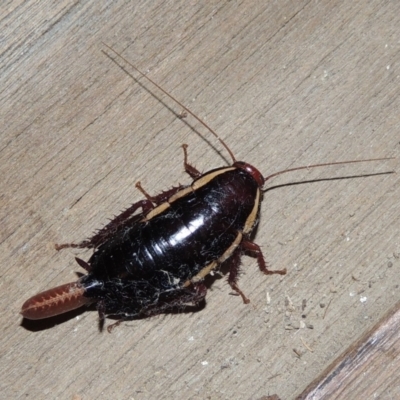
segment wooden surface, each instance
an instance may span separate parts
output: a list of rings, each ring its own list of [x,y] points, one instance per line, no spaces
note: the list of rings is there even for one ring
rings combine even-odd
[[[399,398],[399,379],[400,337],[399,333],[400,319],[400,301],[372,328],[368,331],[348,349],[341,355],[319,376],[305,390],[296,400],[303,400],[341,398],[345,399],[378,398]]]
[[[0,373],[0,391],[4,398],[113,399],[255,399],[274,394],[289,400],[301,393],[333,360],[376,323],[399,300],[400,238],[399,174],[323,182],[279,188],[266,192],[256,239],[272,269],[288,268],[286,277],[261,275],[253,258],[244,257],[240,286],[251,300],[250,306],[231,294],[225,278],[217,280],[208,294],[206,309],[194,314],[170,315],[125,323],[111,334],[98,332],[96,311],[74,313],[43,323],[22,322],[18,313],[23,301],[37,292],[76,279],[76,272],[82,272],[73,257],[89,258],[90,252],[54,249],[54,243],[81,240],[106,223],[108,218],[142,197],[133,185],[139,180],[152,194],[190,179],[183,173],[181,143],[189,143],[190,161],[202,171],[225,164],[217,152],[102,53],[104,41],[137,65],[206,121],[226,140],[238,158],[253,163],[266,175],[282,169],[314,163],[376,157],[398,157],[390,162],[351,165],[283,175],[269,185],[326,177],[347,176],[399,169],[400,145],[400,3],[375,1],[323,1],[239,2],[127,1],[49,1],[3,2],[1,8],[0,113],[2,121],[0,155],[1,214],[0,249],[2,323]],[[378,398],[393,398],[400,392],[399,378],[390,387],[382,386]],[[204,129],[194,124],[217,149],[221,148]],[[182,110],[166,99],[165,103],[178,113]]]

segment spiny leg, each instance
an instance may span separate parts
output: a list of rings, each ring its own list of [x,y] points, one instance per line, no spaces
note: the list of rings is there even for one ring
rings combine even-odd
[[[167,191],[163,191],[161,194],[153,196],[151,195],[142,187],[141,182],[137,182],[135,186],[146,198],[148,200],[157,205],[158,205],[168,200],[172,196],[176,193],[186,187],[181,185],[173,188]],[[187,151],[188,145],[183,143],[182,147],[184,152],[184,167],[186,172],[194,179],[199,177],[203,174],[195,168],[195,167],[188,163],[188,156]]]
[[[241,252],[241,250],[240,245],[234,252],[232,256],[229,259],[229,264],[230,268],[228,278],[228,282],[231,287],[235,292],[241,296],[244,303],[246,304],[250,303],[250,301],[244,294],[238,286],[237,282],[240,270]]]
[[[178,309],[183,308],[189,304],[197,306],[206,298],[207,288],[203,282],[199,282],[197,283],[192,283],[190,286],[177,288],[173,290],[168,290],[161,292],[156,302],[141,310],[141,316],[151,316],[167,312],[173,309]]]
[[[145,309],[141,311],[141,314],[146,317],[164,313],[172,309],[181,308],[187,306],[189,303],[197,306],[206,298],[207,288],[203,282],[199,282],[197,283],[193,283],[188,287],[180,288],[173,290],[169,290],[161,293],[156,304],[151,305]]]
[[[195,167],[188,163],[188,157],[187,150],[188,146],[187,144],[183,144],[182,146],[184,153],[184,167],[186,172],[194,179],[198,178],[203,174],[195,168]]]
[[[259,268],[263,273],[267,275],[272,274],[276,274],[285,275],[287,271],[286,272],[286,268],[282,270],[269,270],[267,267],[261,248],[255,243],[248,240],[243,240],[241,243],[241,248],[246,251],[250,252],[256,256],[259,267]]]
[[[73,243],[55,244],[56,251],[66,248],[97,248],[116,233],[120,228],[126,226],[128,222],[134,222],[130,220],[135,211],[141,208],[142,210],[142,214],[146,214],[154,208],[154,204],[157,206],[166,201],[172,196],[184,188],[184,186],[180,185],[163,192],[158,195],[152,196],[142,187],[140,182],[137,182],[135,186],[147,199],[135,203],[127,209],[110,221],[106,226],[101,229],[94,235],[88,239],[78,243]],[[187,163],[187,156],[185,148],[185,170],[192,176],[193,173],[196,177],[201,175],[201,173]]]
[[[141,208],[143,213],[147,212],[154,208],[153,204],[148,200],[142,200],[135,203],[127,209],[113,219],[105,226],[101,229],[93,236],[79,243],[74,243],[56,244],[55,246],[56,250],[60,250],[66,248],[96,248],[106,241],[112,236],[123,226],[128,222],[136,210]]]
[[[136,317],[149,317],[164,313],[174,309],[186,306],[190,303],[197,306],[206,298],[207,288],[204,283],[200,283],[195,283],[188,287],[175,289],[175,290],[166,291],[162,293],[156,303],[145,308],[133,316],[126,315],[107,327],[108,332],[111,333],[113,329],[120,325],[122,322],[130,320]],[[99,312],[100,322],[103,321],[106,315],[104,303],[99,302],[97,308]]]
[[[157,206],[165,202],[172,196],[176,193],[186,187],[182,185],[177,186],[179,187],[174,187],[157,195],[153,196],[151,195],[142,187],[141,182],[137,182],[135,186],[146,198],[149,201]],[[148,210],[149,211],[152,209]]]
[[[105,226],[90,238],[78,243],[74,243],[56,244],[55,247],[57,251],[65,248],[97,248],[116,233],[120,229],[129,223],[133,223],[136,219],[140,221],[142,214],[146,214],[154,208],[154,204],[158,205],[167,200],[171,196],[183,188],[183,186],[175,187],[156,196],[151,196],[144,190],[139,181],[136,186],[145,196],[148,200],[142,200],[135,203],[113,219]],[[142,213],[132,217],[136,210],[142,208]]]

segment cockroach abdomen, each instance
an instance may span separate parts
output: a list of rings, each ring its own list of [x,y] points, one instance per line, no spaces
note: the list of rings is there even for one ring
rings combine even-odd
[[[35,320],[42,319],[58,315],[78,308],[86,304],[90,304],[93,300],[84,296],[85,290],[79,282],[73,282],[56,287],[33,296],[24,303],[20,312],[24,318]]]

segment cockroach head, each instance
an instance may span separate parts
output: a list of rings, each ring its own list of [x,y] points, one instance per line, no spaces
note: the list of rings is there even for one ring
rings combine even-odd
[[[235,161],[233,165],[235,167],[244,170],[253,177],[259,186],[261,188],[264,184],[265,180],[261,173],[253,166],[247,163],[240,161]]]

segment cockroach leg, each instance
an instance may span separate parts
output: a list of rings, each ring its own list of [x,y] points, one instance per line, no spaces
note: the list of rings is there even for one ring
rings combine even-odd
[[[230,270],[229,268],[228,282],[231,287],[237,294],[241,296],[244,303],[246,304],[250,303],[250,301],[241,290],[238,285],[237,282],[239,275],[240,269],[241,253],[241,249],[239,246],[234,252],[229,260],[229,264]]]
[[[147,199],[148,201],[152,203],[156,203],[155,200],[155,196],[151,196],[142,186],[140,181],[136,183],[135,186]]]
[[[142,200],[135,203],[113,219],[105,226],[101,229],[93,236],[79,243],[74,243],[56,244],[55,246],[56,250],[60,250],[66,248],[97,248],[103,243],[114,235],[123,227],[128,223],[132,223],[132,216],[135,212],[137,210],[141,208],[144,213],[149,211],[154,208],[153,204],[147,200]]]
[[[90,240],[86,240],[79,243],[64,243],[60,244],[56,243],[54,246],[57,251],[67,248],[92,248],[95,246],[92,246]]]
[[[207,291],[207,288],[204,283],[194,283],[190,286],[186,288],[175,291],[173,298],[168,301],[168,307],[176,307],[181,306],[185,304],[192,303],[193,305],[197,305],[205,299]]]
[[[205,299],[207,292],[207,288],[204,283],[193,283],[189,286],[184,288],[179,288],[175,290],[171,290],[165,291],[161,293],[157,305],[150,306],[144,313],[146,316],[150,316],[165,312],[172,309],[179,309],[189,304],[198,305]]]
[[[99,315],[99,325],[100,331],[102,330],[106,316],[105,310],[106,311],[105,303],[104,299],[102,299],[97,302],[96,307],[97,310]]]
[[[137,182],[136,187],[146,198],[157,206],[166,201],[172,196],[178,192],[186,187],[182,185],[178,186],[166,191],[164,191],[160,194],[155,196],[150,195],[146,190],[142,187],[140,182]],[[195,167],[188,163],[188,156],[187,151],[188,145],[183,143],[182,147],[184,152],[184,168],[186,173],[187,173],[194,179],[201,177],[202,173],[195,168]]]
[[[166,201],[173,195],[183,189],[182,185],[163,192],[156,196],[149,195],[143,188],[139,182],[135,185],[143,194],[146,198],[146,200],[142,200],[135,203],[113,219],[105,226],[90,238],[78,243],[73,243],[55,244],[56,251],[66,248],[98,248],[103,243],[114,236],[118,231],[126,226],[135,222],[135,219],[140,220],[143,214],[146,214],[154,208],[154,204],[157,206]],[[132,215],[141,208],[142,212],[136,215]]]
[[[135,186],[146,198],[152,205],[153,203],[157,206],[164,202],[168,201],[168,199],[176,193],[183,189],[184,187],[183,185],[177,186],[179,187],[174,187],[166,191],[164,191],[158,195],[154,196],[151,195],[142,187],[141,182],[137,182]],[[149,211],[154,208],[153,206],[148,210],[144,211],[145,214]]]
[[[107,329],[108,333],[113,333],[111,332],[125,320],[121,319],[119,320],[118,320],[114,323],[107,326]]]
[[[153,208],[168,200],[172,196],[184,188],[184,186],[180,185],[163,192],[155,196],[150,195],[142,186],[140,182],[137,182],[135,186],[146,198],[146,200],[142,200],[135,203],[127,209],[117,216],[90,238],[78,243],[73,243],[55,244],[55,249],[58,251],[65,248],[96,248],[106,241],[114,235],[129,222],[130,223],[134,222],[131,218],[135,211],[141,208],[144,214],[150,212]],[[188,163],[187,144],[183,144],[182,146],[184,153],[184,167],[186,172],[194,179],[203,175],[195,167]]]
[[[238,294],[242,297],[244,303],[246,304],[250,303],[250,301],[241,290],[238,285],[237,282],[240,270],[240,260],[242,251],[249,252],[255,255],[260,269],[264,274],[275,274],[286,275],[286,269],[282,270],[273,270],[275,271],[268,270],[267,266],[260,247],[256,244],[244,238],[240,245],[235,251],[232,255],[229,261],[230,268],[228,278],[228,282],[232,289]]]
[[[188,163],[188,157],[187,150],[188,146],[187,144],[183,144],[182,146],[184,153],[184,167],[186,172],[194,179],[198,178],[203,175],[202,174],[202,173],[195,168],[195,167]]]
[[[263,273],[267,275],[272,274],[276,274],[285,275],[287,271],[286,272],[286,268],[281,270],[269,270],[266,263],[260,247],[255,243],[248,240],[243,240],[241,244],[241,247],[244,251],[249,252],[255,255],[256,256],[259,267],[259,268]]]
[[[142,187],[141,182],[137,182],[135,186],[146,198],[149,201],[153,203],[157,206],[166,201],[173,195],[181,190],[186,187],[181,185],[173,188],[167,191],[163,191],[161,194],[154,196],[151,195]],[[188,163],[188,156],[187,151],[188,145],[183,143],[182,147],[184,152],[184,168],[187,173],[194,179],[201,177],[202,173],[195,168],[195,167]]]
[[[205,299],[207,292],[207,288],[204,283],[195,283],[187,287],[174,290],[168,290],[160,293],[157,303],[147,307],[141,310],[140,315],[149,317],[170,311],[170,310],[183,308],[189,304],[197,306]],[[126,315],[107,327],[107,331],[110,333],[123,322],[131,319],[131,315]],[[102,324],[106,316],[104,303],[100,301],[97,305],[100,321],[100,331],[102,328]]]
[[[232,289],[236,292],[241,296],[244,303],[245,304],[249,304],[250,302],[250,301],[244,294],[239,287],[238,288],[237,282],[229,282],[230,285]]]

